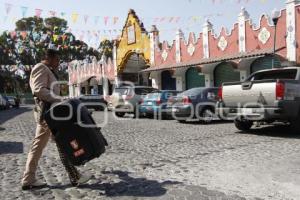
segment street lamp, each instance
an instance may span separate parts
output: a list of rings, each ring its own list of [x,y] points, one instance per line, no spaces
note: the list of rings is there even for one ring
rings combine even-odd
[[[272,13],[272,19],[274,26],[274,34],[273,55],[272,64],[272,68],[274,68],[275,63],[276,47],[276,43],[277,27],[278,21],[280,16],[280,12],[276,9],[274,9]]]

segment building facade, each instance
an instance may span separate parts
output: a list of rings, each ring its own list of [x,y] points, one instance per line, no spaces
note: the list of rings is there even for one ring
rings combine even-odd
[[[172,89],[181,91],[196,87],[219,87],[224,82],[245,80],[250,74],[258,70],[300,65],[300,0],[286,0],[286,8],[280,10],[276,33],[275,54],[274,47],[275,27],[270,17],[266,15],[262,15],[257,26],[253,23],[248,12],[243,8],[237,17],[237,21],[233,26],[232,30],[228,31],[223,27],[218,35],[214,32],[212,23],[207,19],[202,28],[202,32],[197,35],[190,33],[186,39],[181,30],[178,30],[172,44],[171,45],[166,42],[160,42],[159,37],[159,31],[154,24],[148,33],[134,11],[130,10],[124,26],[122,32],[121,38],[115,41],[113,51],[113,60],[103,60],[97,64],[100,66],[92,68],[93,74],[81,64],[79,68],[74,65],[70,65],[69,71],[70,77],[70,85],[77,86],[72,89],[75,95],[94,88],[91,84],[104,85],[103,90],[106,95],[110,93],[108,85],[114,84],[119,85],[125,84],[131,82],[135,84],[152,86],[159,89]],[[79,91],[78,86],[88,89]]]

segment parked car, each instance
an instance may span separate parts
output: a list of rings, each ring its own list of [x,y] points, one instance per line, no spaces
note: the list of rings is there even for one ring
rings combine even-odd
[[[134,114],[135,118],[139,116],[139,111],[138,107],[142,101],[142,97],[143,97],[148,94],[159,90],[156,89],[151,87],[145,86],[122,86],[114,89],[113,93],[111,96],[109,105],[118,117],[123,117],[126,113],[130,113]]]
[[[79,99],[84,103],[86,103],[85,107],[86,106],[88,108],[95,109],[97,111],[101,110],[103,111],[107,106],[107,102],[105,100],[103,95],[82,95],[78,97],[80,98]]]
[[[172,115],[180,122],[184,122],[188,120],[195,119],[201,120],[206,123],[210,123],[216,117],[215,112],[215,107],[217,102],[217,98],[218,88],[194,88],[183,92],[179,94],[170,101],[168,106],[171,110]]]
[[[4,97],[0,94],[0,107],[1,111],[3,109],[5,109],[5,105],[6,105]]]
[[[6,97],[5,96],[0,94],[0,109],[8,109],[10,106],[8,101]]]
[[[16,98],[12,96],[6,96],[7,101],[8,101],[10,106],[12,107],[16,107]]]
[[[217,107],[217,111],[222,118],[230,118],[234,119],[234,122],[237,129],[244,131],[250,130],[254,122],[263,123],[284,122],[289,122],[293,130],[300,131],[300,67],[287,67],[287,68],[264,70],[257,72],[253,74],[243,82],[224,83],[219,92],[220,100]]]
[[[140,112],[141,115],[144,116],[148,117],[151,116],[151,117],[155,116],[159,118],[164,118],[170,116],[169,113],[169,109],[167,109],[167,103],[169,99],[174,97],[175,96],[179,93],[179,91],[169,90],[162,90],[157,92],[151,93],[145,96],[142,101],[139,108]]]

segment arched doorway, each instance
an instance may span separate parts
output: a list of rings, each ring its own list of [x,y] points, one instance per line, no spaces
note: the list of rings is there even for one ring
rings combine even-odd
[[[126,63],[125,62],[124,67],[121,72],[122,73],[119,73],[118,77],[121,84],[128,84],[128,82],[129,82],[135,85],[141,85],[148,86],[149,84],[149,74],[147,77],[145,74],[139,73],[143,70],[147,68],[147,65],[142,55],[135,53],[131,53],[131,54],[127,56]]]
[[[265,56],[257,59],[251,64],[250,68],[250,72],[253,73],[262,70],[268,69],[272,69],[273,57],[274,59],[274,68],[281,68],[281,63],[279,58],[278,57],[278,56]]]
[[[164,71],[161,73],[161,77],[162,89],[165,90],[176,90],[176,79],[172,77],[172,75],[170,71]]]
[[[193,67],[189,68],[186,72],[186,88],[187,90],[190,89],[198,87],[205,87],[205,76],[203,75],[199,75],[199,73],[196,68]]]
[[[232,64],[228,62],[224,62],[216,66],[216,67],[214,70],[214,83],[215,87],[219,87],[225,82],[229,82],[240,81],[240,72],[235,71],[233,66]]]

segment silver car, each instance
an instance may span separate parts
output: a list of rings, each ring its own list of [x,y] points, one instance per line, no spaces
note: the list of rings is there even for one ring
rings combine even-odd
[[[0,109],[8,109],[9,107],[9,103],[5,98],[4,96],[0,94]]]
[[[143,97],[148,94],[159,90],[156,89],[151,87],[145,86],[122,86],[114,89],[114,91],[110,99],[109,106],[115,113],[117,117],[123,117],[126,113],[130,113],[134,114],[135,118],[139,116],[139,111],[138,107],[142,102]]]

